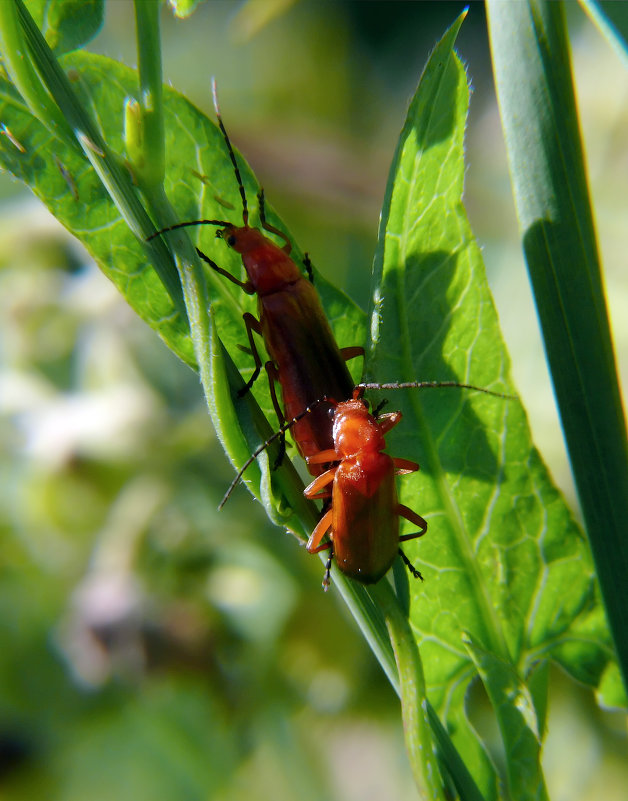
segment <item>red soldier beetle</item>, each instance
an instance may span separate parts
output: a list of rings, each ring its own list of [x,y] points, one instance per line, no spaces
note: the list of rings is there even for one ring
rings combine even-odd
[[[451,381],[437,382],[425,381],[394,383],[361,383],[352,390],[352,399],[338,403],[327,397],[319,399],[287,423],[251,455],[230,486],[219,507],[223,506],[249,464],[286,430],[311,413],[320,403],[333,410],[333,447],[307,457],[308,466],[333,463],[332,467],[316,477],[304,491],[305,496],[313,500],[332,501],[325,505],[323,514],[307,542],[307,552],[316,553],[329,549],[330,553],[326,564],[323,586],[325,590],[329,587],[331,564],[334,557],[340,571],[363,584],[373,584],[380,580],[391,566],[398,552],[414,577],[423,579],[420,572],[412,565],[399,546],[400,542],[423,536],[427,530],[427,521],[416,512],[399,503],[394,478],[396,474],[408,474],[419,470],[418,463],[384,454],[385,435],[401,421],[402,413],[398,411],[376,416],[370,413],[368,405],[362,398],[365,389],[438,388],[456,388],[468,389],[506,399],[515,399],[513,396],[468,384]],[[418,526],[419,531],[404,535],[399,534],[401,517]],[[320,543],[329,531],[329,541]]]
[[[385,414],[377,418],[372,415],[362,397],[364,390],[357,386],[351,400],[341,402],[336,406],[333,425],[334,448],[308,457],[308,464],[338,463],[318,476],[303,492],[310,499],[331,499],[331,505],[324,513],[308,540],[307,551],[313,554],[328,549],[330,553],[326,566],[323,587],[328,589],[331,564],[334,557],[341,572],[364,584],[373,584],[380,580],[389,569],[399,552],[415,578],[423,578],[400,550],[399,542],[423,536],[427,530],[427,523],[418,513],[399,503],[394,475],[412,473],[419,469],[418,463],[384,454],[385,434],[400,422],[402,415],[399,411]],[[419,532],[400,536],[399,524],[402,517],[419,526]],[[329,532],[330,540],[321,544],[321,540]]]
[[[248,278],[243,282],[218,265],[197,247],[198,256],[214,270],[250,294],[258,294],[258,319],[248,312],[243,315],[249,346],[255,365],[254,373],[239,394],[243,395],[249,390],[260,373],[262,361],[255,343],[254,333],[263,338],[270,359],[265,366],[268,376],[272,402],[281,427],[286,419],[294,420],[304,408],[312,405],[312,415],[301,418],[293,424],[291,433],[301,455],[305,458],[332,447],[333,443],[329,412],[332,407],[326,402],[313,403],[323,397],[346,399],[351,396],[354,383],[345,361],[363,354],[364,350],[359,346],[339,349],[312,281],[312,269],[307,253],[304,261],[310,280],[306,279],[290,256],[291,243],[286,234],[266,221],[263,189],[258,193],[260,222],[263,230],[280,238],[284,242],[280,247],[258,229],[250,226],[247,199],[237,160],[219,110],[214,81],[213,93],[216,115],[234,170],[242,202],[243,225],[237,226],[228,221],[213,219],[187,221],[170,226],[152,234],[149,239],[175,229],[200,225],[218,226],[216,235],[241,256]],[[326,467],[317,462],[309,468],[312,475],[319,475]],[[275,381],[280,383],[284,409],[279,405],[275,390]],[[283,440],[276,466],[282,460]]]

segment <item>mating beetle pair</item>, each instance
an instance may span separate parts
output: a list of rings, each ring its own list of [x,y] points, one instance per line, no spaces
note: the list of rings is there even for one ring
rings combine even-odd
[[[360,385],[355,388],[345,360],[364,354],[361,346],[339,349],[312,282],[312,270],[307,254],[304,263],[310,280],[304,276],[290,256],[291,244],[286,235],[266,221],[263,190],[258,194],[261,229],[284,240],[281,248],[259,230],[250,226],[247,199],[237,160],[219,112],[214,83],[214,103],[218,121],[233,167],[242,201],[243,223],[240,227],[223,220],[197,220],[180,223],[153,234],[151,238],[174,229],[200,225],[217,226],[217,235],[241,256],[248,280],[240,281],[197,248],[198,255],[210,267],[258,299],[258,319],[248,313],[243,315],[255,369],[243,391],[249,390],[261,370],[262,362],[255,344],[254,333],[263,337],[270,359],[265,366],[269,379],[272,402],[281,426],[276,436],[283,438],[288,428],[314,479],[304,492],[308,498],[325,500],[324,511],[306,546],[310,553],[330,549],[323,585],[326,589],[333,556],[342,572],[363,583],[375,583],[387,572],[399,550],[399,542],[424,535],[428,524],[420,515],[398,502],[394,473],[410,473],[420,469],[417,463],[384,455],[385,434],[401,421],[400,411],[374,417],[361,397],[365,388],[430,387],[458,386],[508,398],[500,393],[454,382],[413,382],[404,384]],[[399,537],[400,517],[415,523],[420,531]],[[281,386],[283,410],[275,393],[275,382]],[[422,576],[400,552],[415,578]],[[267,441],[253,455],[243,469],[268,445]],[[222,502],[221,507],[242,474],[241,470]],[[331,540],[320,544],[327,532]]]

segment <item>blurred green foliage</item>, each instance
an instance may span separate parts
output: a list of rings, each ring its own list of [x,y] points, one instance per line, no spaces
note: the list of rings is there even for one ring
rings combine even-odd
[[[320,563],[308,557],[240,491],[220,515],[214,510],[232,474],[211,429],[198,381],[132,313],[68,238],[28,204],[6,211],[0,231],[0,399],[2,572],[0,582],[0,795],[8,799],[285,799],[415,798],[403,748],[396,698],[333,595],[320,593]],[[163,11],[165,76],[201,106],[209,107],[209,70],[215,70],[231,134],[261,176],[276,208],[287,209],[294,234],[315,256],[316,264],[364,306],[386,173],[408,98],[431,46],[463,5],[430,3],[299,3],[247,40],[246,5],[217,1],[203,6],[186,28]],[[615,718],[598,711],[588,696],[555,677],[546,760],[550,797],[619,799],[627,778],[622,759],[626,736]],[[469,129],[491,130],[484,20],[476,3],[458,41],[477,88]],[[496,202],[493,215],[482,214],[493,164],[479,178],[469,174],[470,211],[487,246],[497,240],[504,263],[496,266],[497,283],[504,281],[509,246],[498,223],[509,203]],[[134,60],[130,2],[108,3],[106,26],[92,47],[131,64]],[[486,702],[479,690],[470,698],[474,723],[487,730]],[[607,127],[604,147],[615,144]],[[503,297],[517,293],[510,282]]]

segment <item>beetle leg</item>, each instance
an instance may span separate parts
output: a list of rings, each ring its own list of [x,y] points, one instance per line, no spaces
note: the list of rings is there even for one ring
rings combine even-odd
[[[327,486],[333,481],[337,468],[338,467],[333,467],[323,473],[317,477],[305,488],[304,493],[306,497],[311,499],[319,497],[326,497],[330,492],[330,488]]]
[[[381,415],[380,414],[382,408],[388,403],[388,399],[385,398],[380,401],[380,403],[373,409],[372,414],[376,419],[379,419]]]
[[[314,279],[312,265],[308,252],[304,253],[303,263],[306,270],[308,277],[309,282],[314,285]]]
[[[242,282],[225,269],[220,267],[202,251],[198,248],[196,248],[197,255],[214,270],[241,288],[246,294],[255,294],[255,290],[249,280]]]
[[[323,589],[326,593],[330,585],[330,576],[331,566],[333,558],[333,543],[330,543],[330,550],[328,558],[325,567],[324,578],[322,584]]]
[[[285,233],[268,223],[265,214],[265,198],[263,189],[261,189],[258,195],[260,221],[263,229],[281,238],[285,243],[282,248],[286,255],[290,254],[292,247],[290,240]]]
[[[253,338],[253,332],[262,335],[261,323],[251,313],[246,312],[243,316],[245,324],[250,347],[255,364],[255,368],[251,377],[244,387],[238,391],[238,396],[242,397],[248,392],[259,375],[262,363]]]
[[[338,454],[334,449],[327,449],[319,452],[308,457],[306,457],[306,464],[322,464],[341,460]]]
[[[390,430],[399,423],[402,417],[402,413],[398,411],[384,414],[377,418],[377,422],[380,428],[382,434],[386,434]]]
[[[364,348],[359,346],[353,346],[351,347],[345,347],[340,349],[340,352],[345,362],[346,361],[364,355]]]
[[[279,379],[278,371],[276,365],[271,361],[266,361],[265,368],[267,373],[271,398],[273,405],[279,424],[280,429],[284,424],[285,418],[277,397],[276,390],[276,385]],[[285,432],[281,432],[278,438],[279,442],[279,448],[278,453],[273,465],[273,470],[278,469],[282,462],[286,452],[286,447]]]
[[[403,541],[417,538],[425,534],[428,526],[427,521],[415,512],[402,504],[399,504],[396,511],[398,515],[408,520],[418,526],[421,530],[418,532],[401,536],[398,540]]]
[[[314,554],[332,547],[332,542],[326,542],[320,545],[320,542],[327,531],[331,528],[332,520],[332,510],[330,510],[324,514],[314,529],[307,543],[306,548],[309,553]]]
[[[407,568],[415,579],[419,579],[423,581],[423,577],[421,573],[414,566],[410,561],[401,548],[400,548],[398,552]]]
[[[393,458],[393,462],[395,467],[396,474],[408,474],[419,470],[419,464],[412,461],[400,458]]]
[[[397,505],[397,514],[420,527],[420,531],[405,535],[399,537],[400,542],[420,537],[427,532],[427,521],[415,512],[402,504]],[[399,552],[406,566],[414,577],[423,580],[421,573],[415,568],[406,556],[400,547]]]

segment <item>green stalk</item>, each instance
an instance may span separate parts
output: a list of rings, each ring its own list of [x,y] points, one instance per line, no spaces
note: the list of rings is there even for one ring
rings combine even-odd
[[[153,0],[135,0],[134,5],[135,10],[140,91],[139,105],[141,110],[142,125],[143,163],[139,166],[135,160],[134,165],[140,176],[143,184],[148,187],[162,186],[165,175],[165,143],[163,105],[162,63],[161,56],[159,18],[159,4]]]
[[[407,619],[403,613],[391,586],[386,580],[382,580],[373,589],[373,593],[377,600],[383,613],[398,667],[405,741],[408,754],[417,787],[429,798],[435,801],[444,801],[445,797],[443,784],[434,745],[427,711],[425,682],[420,655]]]
[[[447,772],[463,801],[482,801],[483,797],[455,748],[434,710],[427,699],[424,675],[419,651],[407,617],[388,581],[382,580],[369,590],[380,610],[388,633],[398,673],[398,692],[401,701],[406,747],[417,786],[427,797],[436,801],[444,801],[447,794],[441,775],[443,769]]]

